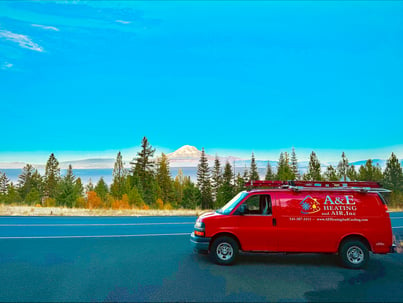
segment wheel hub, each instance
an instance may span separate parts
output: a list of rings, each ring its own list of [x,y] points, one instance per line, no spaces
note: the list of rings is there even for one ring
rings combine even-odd
[[[218,257],[222,260],[226,260],[230,259],[233,255],[233,249],[231,245],[229,243],[223,242],[218,245],[216,251]]]
[[[347,252],[347,257],[350,262],[354,264],[358,264],[363,262],[364,260],[364,253],[362,249],[360,247],[356,246],[353,246],[349,248]]]

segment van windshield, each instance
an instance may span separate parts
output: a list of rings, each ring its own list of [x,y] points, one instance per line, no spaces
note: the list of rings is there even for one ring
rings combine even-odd
[[[216,211],[216,212],[220,214],[229,215],[234,208],[243,198],[247,196],[248,192],[244,191],[243,191],[239,193],[226,204],[220,209]]]

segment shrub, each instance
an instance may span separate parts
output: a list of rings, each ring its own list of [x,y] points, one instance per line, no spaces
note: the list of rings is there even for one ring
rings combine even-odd
[[[172,205],[168,202],[169,203],[165,203],[163,207],[164,210],[172,210],[173,209]]]
[[[80,198],[79,196],[76,200],[76,202],[75,206],[78,208],[86,208],[87,206],[87,202],[85,198],[80,196]]]
[[[88,191],[87,194],[87,208],[92,209],[96,208],[100,208],[102,205],[102,201],[100,197],[99,197],[95,191]]]
[[[55,207],[56,205],[56,199],[48,197],[49,198],[45,198],[44,202],[44,206],[49,207]]]
[[[112,209],[129,209],[131,208],[129,204],[129,198],[127,194],[124,194],[121,200],[113,200],[112,205]]]
[[[162,199],[160,198],[159,197],[156,201],[156,205],[157,209],[163,209],[164,204]]]

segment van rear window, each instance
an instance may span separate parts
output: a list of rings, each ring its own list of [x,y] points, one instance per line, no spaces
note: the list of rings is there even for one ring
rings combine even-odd
[[[380,196],[383,203],[387,205],[390,203],[391,197],[391,192],[378,192],[379,196]]]

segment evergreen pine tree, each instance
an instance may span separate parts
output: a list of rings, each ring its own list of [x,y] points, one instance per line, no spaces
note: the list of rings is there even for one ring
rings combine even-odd
[[[275,176],[275,180],[280,180],[279,176],[280,177],[282,175],[284,163],[284,153],[282,152],[280,152],[279,159],[277,165],[277,171]]]
[[[214,163],[214,165],[212,173],[212,183],[211,181],[212,189],[212,194],[214,199],[216,200],[219,187],[220,187],[222,182],[221,169],[221,165],[217,155],[216,155]]]
[[[81,178],[79,177],[78,177],[75,182],[74,188],[75,186],[75,191],[78,197],[82,197],[84,194],[84,189]]]
[[[144,202],[144,201],[136,186],[133,186],[129,191],[128,197],[129,199],[129,203],[131,206],[135,206],[139,208],[143,207],[145,205]]]
[[[252,153],[251,162],[249,178],[249,181],[255,181],[260,180],[256,163],[254,155],[254,153]]]
[[[0,202],[2,203],[6,202],[6,198],[8,191],[8,186],[10,181],[8,178],[5,173],[1,173],[0,171]]]
[[[295,178],[295,176],[289,163],[289,159],[288,154],[286,151],[283,155],[283,153],[280,153],[279,161],[278,166],[277,174],[276,179],[281,181],[294,180]]]
[[[75,204],[78,197],[78,195],[75,189],[75,177],[73,173],[71,163],[68,167],[66,174],[61,180],[59,184],[59,187],[57,199],[56,203],[60,206],[75,207]]]
[[[46,196],[52,198],[56,198],[58,189],[58,187],[60,180],[60,172],[59,163],[53,153],[52,153],[49,158],[46,164],[45,173],[45,177],[44,192]]]
[[[300,179],[300,175],[299,173],[297,157],[295,151],[294,147],[292,148],[291,159],[291,170],[294,176],[295,181]]]
[[[245,166],[244,171],[242,177],[245,182],[247,182],[248,179],[249,181],[249,172],[247,168]]]
[[[232,184],[233,176],[232,166],[227,161],[224,168],[222,183],[218,190],[217,196],[216,207],[221,207],[224,205],[233,198],[234,194],[234,185]]]
[[[246,189],[245,184],[245,183],[247,179],[245,179],[241,176],[240,172],[238,172],[235,183],[235,192],[239,192],[244,190]]]
[[[42,182],[42,178],[36,169],[35,170],[31,164],[27,164],[23,169],[18,181],[18,188],[19,194],[21,198],[25,203],[32,204],[36,204],[41,202]]]
[[[37,204],[41,203],[41,196],[39,192],[36,188],[32,187],[30,191],[26,196],[24,200],[25,203],[34,205]]]
[[[207,158],[205,154],[204,148],[202,148],[202,151],[200,160],[198,165],[197,176],[197,185],[200,191],[201,197],[201,207],[204,209],[213,207],[212,206],[212,198],[210,178],[210,171],[208,166],[208,162]]]
[[[30,164],[26,164],[23,168],[18,180],[18,190],[21,198],[24,200],[33,187],[32,184],[32,176],[34,172],[34,167]]]
[[[312,151],[310,158],[308,169],[306,176],[306,179],[310,181],[320,181],[322,180],[321,175],[321,168],[320,163],[315,153],[315,152]]]
[[[183,191],[183,197],[181,207],[189,209],[194,209],[200,206],[201,204],[201,194],[200,190],[196,187],[194,183],[189,180],[188,178],[184,184]]]
[[[40,174],[37,169],[35,169],[32,175],[32,180],[31,178],[32,186],[33,188],[37,190],[41,197],[43,196],[44,188],[44,179]]]
[[[324,179],[327,181],[338,181],[339,179],[339,177],[335,168],[331,165],[330,164],[327,168],[326,172],[324,174]]]
[[[373,166],[372,161],[371,159],[368,159],[365,164],[365,166],[361,165],[359,169],[359,175],[358,177],[360,181],[381,181],[383,177],[381,169],[379,166]]]
[[[392,153],[390,157],[387,161],[386,163],[386,167],[384,172],[383,183],[385,187],[386,188],[392,190],[392,191],[397,193],[399,192],[403,192],[403,173],[402,168],[398,159],[394,153]]]
[[[108,186],[104,180],[102,176],[97,183],[94,189],[94,190],[98,196],[99,197],[100,197],[103,202],[106,202],[107,198],[107,196],[109,192]]]
[[[154,155],[155,149],[150,145],[147,138],[143,137],[141,145],[141,150],[137,153],[137,157],[129,164],[133,164],[132,170],[133,174],[138,176],[141,184],[143,188],[147,187],[146,184],[149,178],[149,176],[154,174],[154,162],[151,160]]]
[[[114,162],[113,177],[113,181],[111,185],[111,193],[113,197],[120,200],[125,192],[125,183],[126,171],[125,169],[121,153],[119,150],[115,163]]]
[[[358,179],[358,175],[355,169],[355,167],[356,166],[352,165],[348,167],[347,173],[347,177],[348,177],[350,181],[357,181]]]
[[[379,164],[380,163],[377,163],[374,168],[373,176],[374,180],[374,181],[381,182],[383,179],[383,175],[382,170]]]
[[[368,181],[367,178],[369,177],[365,167],[364,165],[361,165],[358,172],[358,179],[361,181]],[[367,160],[366,164],[368,162]]]
[[[85,187],[85,192],[87,193],[91,191],[94,191],[94,186],[90,177],[87,184]]]
[[[74,183],[76,179],[73,173],[72,166],[70,163],[66,172],[66,174],[63,178],[63,179],[71,181],[72,185]]]
[[[156,186],[155,182],[154,169],[154,163],[152,160],[155,150],[149,143],[147,138],[144,136],[141,145],[141,150],[137,154],[137,158],[130,163],[133,165],[132,169],[132,173],[134,184],[139,190],[143,197],[143,200],[148,204],[154,204],[156,200],[155,193]]]
[[[160,198],[162,198],[163,202],[166,203],[173,203],[174,197],[173,183],[170,175],[169,162],[168,158],[163,152],[158,162],[156,177],[157,183],[161,191],[161,195]]]
[[[17,203],[21,202],[21,198],[17,189],[14,185],[13,182],[10,182],[8,186],[7,191],[6,203],[10,204],[13,203]]]
[[[176,203],[179,207],[180,206],[182,205],[183,193],[185,181],[185,177],[184,177],[182,169],[179,168],[178,171],[177,175],[174,180],[173,185],[174,183],[174,192]]]
[[[270,161],[268,161],[267,165],[267,169],[265,177],[265,180],[270,181],[270,180],[274,180],[275,178],[275,176],[272,170],[272,168],[270,164]]]
[[[349,163],[347,158],[344,152],[342,152],[342,154],[340,162],[338,163],[337,170],[339,176],[342,182],[343,181],[347,181],[348,171]]]

